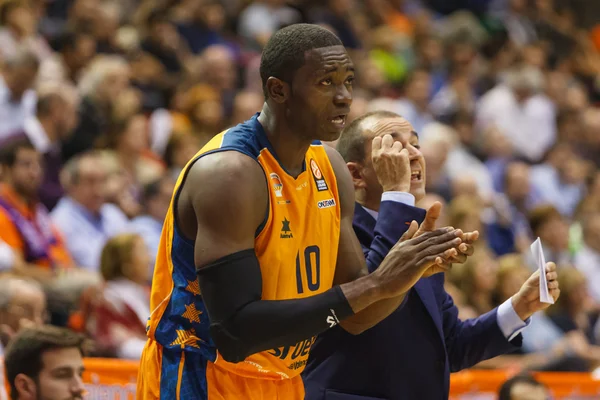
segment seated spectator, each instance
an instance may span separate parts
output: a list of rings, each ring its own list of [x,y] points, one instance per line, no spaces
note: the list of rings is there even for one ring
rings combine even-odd
[[[62,34],[56,41],[57,52],[42,61],[37,79],[39,84],[45,84],[52,82],[75,84],[78,82],[81,72],[88,64],[94,55],[96,50],[96,40],[91,34],[84,32],[69,31]]]
[[[64,235],[67,246],[77,265],[94,271],[98,270],[102,248],[107,240],[114,236],[127,230],[129,221],[125,214],[116,206],[106,202],[107,171],[100,155],[94,152],[79,155],[68,161],[64,169],[64,184],[67,195],[61,199],[51,214],[52,219]]]
[[[47,400],[82,399],[85,390],[82,378],[82,374],[84,370],[83,357],[85,338],[66,329],[50,326],[41,326],[36,328],[25,329],[15,337],[8,348],[4,362],[6,367],[6,374],[11,392],[11,399],[16,400],[42,399]]]
[[[13,338],[18,332],[24,328],[38,326],[48,322],[48,318],[46,296],[40,285],[34,281],[11,277],[0,278],[0,286],[2,289],[0,292],[0,359],[4,355],[3,349]]]
[[[558,144],[550,151],[544,164],[533,166],[531,170],[531,182],[534,189],[544,203],[552,204],[560,213],[566,217],[571,217],[574,213],[577,206],[584,195],[586,172],[587,171],[585,162],[578,158],[569,145],[565,144]]]
[[[131,230],[142,237],[148,249],[150,256],[150,264],[151,270],[148,279],[151,280],[151,276],[154,266],[164,221],[166,215],[172,198],[175,182],[170,176],[167,175],[162,178],[146,186],[143,194],[142,201],[144,209],[144,214],[137,217],[131,221]]]
[[[22,130],[24,126],[25,120],[35,114],[36,96],[33,86],[38,72],[39,62],[36,56],[31,52],[24,49],[13,55],[2,58],[2,68],[0,82],[0,141]]]
[[[554,260],[558,265],[565,264],[569,264],[571,260],[568,247],[569,243],[569,227],[565,218],[551,205],[542,205],[533,209],[529,214],[529,221],[534,238],[540,238],[544,252],[545,260]],[[537,264],[532,258],[530,253],[530,265],[533,269]]]
[[[184,167],[201,148],[201,141],[194,135],[190,133],[174,133],[169,140],[165,150],[164,160],[167,166],[169,175],[176,180]]]
[[[499,391],[499,395],[498,400],[547,400],[549,397],[549,392],[547,387],[538,381],[531,375],[518,375],[503,383]]]
[[[584,244],[583,248],[579,251],[575,257],[575,265],[587,278],[589,291],[596,304],[600,304],[600,212],[587,215],[583,220],[583,240]]]
[[[82,101],[78,111],[79,122],[74,132],[67,141],[63,142],[63,158],[67,160],[75,155],[92,149],[108,127],[113,109],[113,104],[130,85],[129,79],[130,69],[127,63],[121,58],[117,56],[96,56],[82,73],[78,86],[82,97]]]
[[[2,27],[0,30],[0,57],[4,58],[13,56],[18,52],[20,47],[27,47],[31,49],[39,60],[43,60],[51,55],[51,50],[45,40],[37,31],[37,24],[36,17],[29,3],[24,1],[16,0],[4,1],[0,10],[0,24]]]
[[[43,156],[44,166],[43,181],[39,192],[40,200],[48,209],[52,210],[64,192],[59,176],[63,163],[61,149],[61,141],[67,139],[73,131],[76,124],[76,112],[78,97],[75,89],[63,83],[39,94],[36,109],[36,115],[29,118],[25,121],[23,133]]]
[[[587,340],[591,344],[596,344],[597,341],[595,337],[594,330],[598,317],[597,313],[592,314],[590,299],[587,288],[587,281],[585,277],[581,272],[574,268],[569,268],[558,270],[558,279],[561,290],[561,296],[554,307],[547,312],[553,322],[564,332],[578,331],[584,334]]]
[[[2,145],[0,161],[3,167],[5,182],[0,188],[0,238],[14,249],[27,263],[40,267],[31,270],[31,274],[39,279],[51,276],[53,271],[74,266],[59,228],[53,224],[46,207],[38,201],[38,193],[42,180],[42,156],[26,138],[18,138]]]
[[[146,341],[146,321],[150,314],[148,285],[149,253],[141,237],[134,234],[125,234],[116,236],[108,241],[102,252],[100,270],[105,280],[105,284],[97,301],[92,305],[90,315],[85,317],[88,331],[97,343],[98,350],[104,355],[116,356],[120,358],[139,359]]]

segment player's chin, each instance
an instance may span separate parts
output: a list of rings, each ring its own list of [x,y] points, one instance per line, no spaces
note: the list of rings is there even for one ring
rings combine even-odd
[[[320,131],[318,139],[323,142],[334,142],[338,140],[340,136],[343,129],[340,129],[337,128],[333,129],[325,129]]]

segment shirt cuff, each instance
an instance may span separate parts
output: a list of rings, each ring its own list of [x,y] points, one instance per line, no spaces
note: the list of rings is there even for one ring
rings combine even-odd
[[[415,198],[412,194],[407,192],[391,191],[387,191],[382,194],[381,201],[392,201],[402,203],[414,207],[415,205]]]
[[[500,329],[507,340],[510,341],[514,339],[523,329],[530,325],[531,321],[531,316],[524,323],[513,308],[511,299],[510,298],[498,307],[497,314],[497,322]]]

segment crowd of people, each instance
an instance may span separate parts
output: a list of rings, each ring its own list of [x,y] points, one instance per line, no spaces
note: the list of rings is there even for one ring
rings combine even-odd
[[[353,59],[357,73],[348,123],[369,111],[386,110],[402,115],[415,129],[426,163],[426,195],[417,205],[425,209],[438,200],[444,205],[438,224],[481,233],[473,256],[446,274],[446,291],[451,294],[464,320],[490,311],[515,294],[537,265],[529,246],[539,236],[546,260],[557,262],[562,295],[555,307],[534,315],[520,351],[481,363],[480,368],[592,371],[600,365],[600,84],[600,24],[600,6],[590,1],[515,0],[474,2],[422,0],[330,0],[326,1],[160,0],[123,1],[101,0],[3,0],[0,4],[0,174],[0,352],[21,329],[45,323],[69,328],[93,339],[90,355],[139,359],[146,340],[146,320],[150,314],[149,289],[162,228],[177,178],[186,164],[214,135],[255,115],[265,102],[259,69],[261,50],[277,28],[300,22],[319,24],[337,34]]]

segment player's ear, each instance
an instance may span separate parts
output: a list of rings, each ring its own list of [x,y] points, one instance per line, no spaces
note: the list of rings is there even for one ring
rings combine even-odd
[[[26,375],[21,373],[16,376],[14,382],[15,387],[18,394],[18,398],[23,399],[33,399],[37,398],[36,393],[36,385],[32,378],[31,378]]]
[[[363,169],[362,165],[356,162],[349,162],[346,164],[352,178],[355,190],[362,189],[366,188],[366,182],[364,178]]]
[[[289,84],[278,78],[273,77],[269,77],[266,83],[266,89],[268,97],[277,103],[281,104],[285,102],[289,97],[290,93],[290,89]]]

